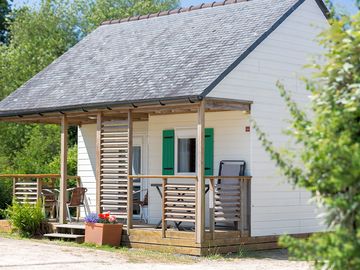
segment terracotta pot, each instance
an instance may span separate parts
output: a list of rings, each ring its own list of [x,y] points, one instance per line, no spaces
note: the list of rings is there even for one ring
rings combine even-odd
[[[123,225],[124,224],[113,224],[93,223],[87,223],[85,226],[85,243],[92,243],[98,245],[102,245],[119,246],[121,242],[122,229]]]

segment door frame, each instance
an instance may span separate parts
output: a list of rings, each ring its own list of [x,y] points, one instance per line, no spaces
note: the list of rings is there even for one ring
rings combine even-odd
[[[146,135],[145,133],[134,133],[133,138],[133,146],[140,146],[141,148],[141,174],[147,174],[148,168],[147,150]],[[148,180],[146,179],[141,179],[141,183],[140,188],[142,190],[148,189]],[[145,192],[142,191],[140,194],[140,198],[144,200]],[[139,219],[140,215],[135,215],[133,216],[135,219]],[[146,217],[147,219],[148,217],[148,213],[145,213]]]

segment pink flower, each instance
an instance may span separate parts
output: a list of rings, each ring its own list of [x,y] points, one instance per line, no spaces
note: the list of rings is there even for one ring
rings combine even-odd
[[[114,216],[110,216],[109,218],[109,222],[114,223],[112,222],[116,222],[116,217]]]

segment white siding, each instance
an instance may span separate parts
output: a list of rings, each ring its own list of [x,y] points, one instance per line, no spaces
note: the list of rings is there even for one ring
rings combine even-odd
[[[277,80],[281,80],[292,93],[293,98],[301,105],[309,104],[308,94],[299,78],[305,75],[310,76],[310,71],[303,68],[309,61],[311,55],[319,54],[322,50],[315,40],[321,29],[327,27],[327,22],[314,0],[307,0],[294,12],[266,39],[221,82],[214,89],[209,96],[253,101],[251,115],[255,119],[262,129],[277,146],[286,146],[288,139],[282,132],[288,124],[283,120],[291,118],[275,85]],[[251,132],[251,172],[253,176],[252,185],[252,215],[251,224],[252,236],[288,233],[298,233],[318,231],[324,229],[318,217],[316,207],[308,203],[310,196],[305,190],[294,189],[281,177],[279,172],[262,147],[256,136],[255,132]]]
[[[96,124],[89,124],[87,125],[82,125],[78,130],[78,177],[80,175],[83,186],[88,189],[86,196],[87,201],[91,212],[96,212],[96,193],[95,189],[96,185],[95,175],[96,171]],[[147,122],[134,122],[134,136],[147,136]]]
[[[206,113],[205,122],[206,127],[210,128],[214,128],[214,175],[218,173],[220,160],[228,159],[245,160],[249,165],[250,157],[250,133],[245,132],[245,127],[249,125],[249,116],[241,112],[214,112],[212,113]],[[174,115],[150,116],[149,120],[148,131],[149,159],[149,174],[157,175],[162,173],[162,131],[168,129],[175,129],[190,128],[196,129],[197,118],[197,114],[179,114]],[[151,223],[157,223],[161,218],[161,201],[158,193],[154,188],[150,188],[149,197],[149,219]],[[151,183],[162,183],[153,179]],[[248,167],[247,172],[251,172]]]
[[[227,159],[244,159],[249,165],[250,161],[250,133],[245,131],[245,127],[250,125],[249,120],[249,115],[239,112],[218,112],[214,113],[206,113],[206,127],[214,128],[214,174],[218,173],[220,160]],[[149,122],[135,122],[134,127],[134,137],[138,134],[146,135],[146,143],[148,147],[146,160],[148,169],[147,173],[151,175],[158,175],[162,173],[162,131],[166,129],[174,129],[189,128],[196,129],[197,114],[179,114],[177,115],[172,115],[150,116]],[[79,144],[78,170],[78,174],[81,178],[84,186],[88,188],[87,198],[92,211],[95,211],[96,198],[95,193],[95,145],[96,125],[83,125],[79,130],[78,140]],[[154,179],[149,181],[149,219],[150,223],[157,223],[161,218],[161,199],[155,187],[151,187],[150,184],[155,183],[162,183],[158,180]],[[250,174],[250,169],[247,167],[247,174]]]

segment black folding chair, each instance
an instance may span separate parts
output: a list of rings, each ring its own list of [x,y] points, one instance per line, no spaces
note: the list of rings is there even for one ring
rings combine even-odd
[[[229,209],[237,208],[235,206],[230,206],[227,204],[231,203],[228,199],[234,196],[241,195],[236,192],[236,187],[239,186],[239,179],[235,178],[231,179],[232,178],[224,180],[218,179],[217,184],[216,193],[218,193],[218,201],[220,204],[224,217],[222,221],[223,223],[233,222],[236,229],[238,226],[239,212],[233,213],[233,217],[231,211],[230,212],[231,217],[227,217]],[[246,162],[243,160],[221,160],[219,168],[219,176],[244,176],[245,174]]]

